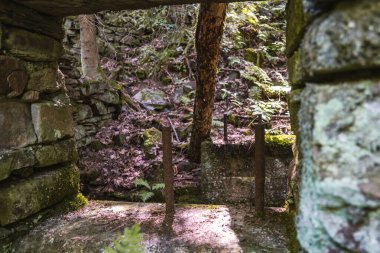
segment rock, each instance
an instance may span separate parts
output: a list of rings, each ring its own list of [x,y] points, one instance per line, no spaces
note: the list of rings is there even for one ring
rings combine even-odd
[[[30,178],[11,183],[0,187],[0,206],[2,207],[0,210],[0,225],[2,226],[10,224],[27,217],[41,210],[58,202],[67,196],[76,194],[79,189],[79,170],[73,165],[67,165],[48,171],[42,171]]]
[[[93,117],[93,113],[91,107],[89,105],[83,104],[77,104],[76,107],[76,111],[74,115],[74,119],[77,121],[80,121],[89,118]]]
[[[25,148],[23,149],[16,150],[12,150],[1,152],[0,153],[0,181],[5,179],[14,171],[23,168],[32,166],[36,163],[34,155],[31,148]]]
[[[171,97],[171,101],[175,104],[180,104],[181,102],[181,97],[182,97],[184,93],[184,89],[183,86],[177,86],[174,91]]]
[[[294,52],[294,53],[288,60],[287,67],[288,65],[289,82],[291,86],[296,87],[301,87],[305,84],[303,82],[306,75],[304,72],[304,70],[301,65],[301,55],[300,50],[298,50]]]
[[[120,134],[113,136],[113,143],[115,143],[115,145],[123,147],[121,146],[124,146],[126,143],[126,137],[128,137],[124,134]]]
[[[35,154],[36,159],[38,163],[38,167],[45,167],[58,164],[70,162],[74,162],[77,160],[78,156],[76,148],[74,139],[65,140],[51,145],[42,146],[34,148]]]
[[[9,97],[16,97],[22,94],[26,86],[28,79],[28,75],[24,66],[20,61],[15,58],[0,55],[0,66],[2,66],[0,69],[0,95],[6,95]]]
[[[344,71],[359,71],[360,69],[379,68],[380,64],[380,16],[377,14],[380,7],[380,1],[356,1],[355,3],[342,1],[336,7],[333,11],[315,20],[305,36],[302,46],[302,69],[310,76],[314,76],[324,74],[338,73]]]
[[[58,67],[56,63],[45,63],[34,62],[26,64],[26,67],[30,77],[29,79],[27,88],[28,90],[37,91],[41,93],[49,93],[58,91],[61,87],[57,81],[58,75]]]
[[[92,99],[91,102],[91,104],[93,111],[94,116],[98,116],[107,114],[107,109],[103,102],[100,101],[95,99]]]
[[[150,110],[161,110],[168,106],[169,105],[167,100],[166,99],[166,95],[163,91],[155,89],[154,89],[147,88],[143,89],[134,96],[133,98],[147,109]]]
[[[118,92],[114,92],[109,90],[104,92],[101,94],[93,96],[95,97],[95,98],[108,104],[119,104],[120,101],[119,96],[117,93]]]
[[[37,141],[33,128],[32,119],[30,110],[30,106],[27,104],[15,102],[2,102],[0,105],[0,130],[0,149],[18,148],[23,147],[33,144]]]
[[[32,104],[32,116],[35,132],[37,136],[38,142],[48,142],[53,141],[67,137],[71,137],[74,136],[72,115],[71,111],[71,107],[67,106],[62,106],[48,102],[42,103],[36,103]]]
[[[153,127],[144,131],[143,136],[144,143],[143,144],[144,152],[147,157],[152,157],[153,155],[152,148],[157,145],[159,145],[162,141],[162,132],[159,130]]]
[[[35,102],[39,100],[40,93],[37,91],[29,91],[25,92],[21,98],[21,100],[22,100],[26,102]]]
[[[3,43],[2,47],[13,55],[27,60],[34,61],[57,61],[62,54],[63,50],[62,46],[60,42],[47,36],[21,29],[12,27],[7,27],[3,26]]]
[[[309,252],[341,251],[343,247],[346,251],[357,252],[377,252],[380,247],[380,228],[379,224],[380,216],[380,200],[378,196],[378,190],[380,170],[379,164],[380,132],[377,127],[380,121],[380,81],[376,80],[354,81],[345,83],[317,84],[308,84],[302,93],[301,98],[302,102],[299,114],[300,120],[300,136],[302,151],[302,170],[301,174],[299,214],[297,218],[298,237],[302,246]]]

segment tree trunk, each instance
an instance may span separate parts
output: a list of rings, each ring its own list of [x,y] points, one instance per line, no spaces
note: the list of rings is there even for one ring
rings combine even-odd
[[[217,80],[217,69],[220,52],[220,45],[223,33],[224,23],[226,12],[227,4],[223,3],[206,3],[200,5],[196,34],[197,66],[196,93],[194,107],[193,125],[190,143],[189,158],[195,162],[200,162],[201,154],[201,143],[210,138],[215,89]]]
[[[98,56],[98,51],[96,39],[96,34],[97,32],[95,24],[95,15],[79,15],[80,29],[81,53],[81,64],[83,75],[83,77],[91,80],[95,80],[100,79],[101,75],[99,71]]]

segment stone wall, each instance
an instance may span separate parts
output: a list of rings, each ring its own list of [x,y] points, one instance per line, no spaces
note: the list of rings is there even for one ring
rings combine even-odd
[[[59,202],[66,197],[77,194],[79,187],[79,172],[75,165],[77,154],[75,145],[72,115],[72,107],[66,91],[63,75],[58,70],[58,60],[63,52],[60,40],[61,36],[60,19],[40,14],[21,6],[15,5],[8,1],[1,1],[0,6],[0,226],[5,226],[25,218],[43,209]]]
[[[253,203],[254,199],[255,190],[254,186],[255,180],[254,176],[255,172],[254,161],[254,149],[253,145],[243,145],[237,144],[217,145],[210,142],[204,142],[202,145],[201,170],[202,190],[202,195],[206,202],[221,204],[232,203]],[[284,206],[288,190],[287,179],[289,163],[292,159],[291,143],[284,145],[280,145],[273,143],[266,143],[266,152],[265,167],[266,171],[265,196],[265,206],[280,207]]]
[[[378,126],[380,122],[380,14],[380,1],[369,0],[355,1],[290,0],[288,6],[287,52],[289,57],[289,68],[290,80],[293,86],[290,105],[294,129],[299,135],[301,167],[300,174],[300,198],[297,222],[298,238],[303,248],[308,252],[378,252],[380,248],[380,147]]]
[[[69,17],[64,19],[64,28],[65,32],[63,41],[65,52],[59,63],[59,67],[65,77],[67,90],[73,106],[74,126],[75,138],[78,148],[85,146],[93,142],[95,134],[99,131],[99,129],[118,116],[121,108],[121,101],[117,85],[112,86],[113,82],[109,80],[91,81],[87,81],[81,78],[80,67],[80,46],[79,23],[77,17]]]

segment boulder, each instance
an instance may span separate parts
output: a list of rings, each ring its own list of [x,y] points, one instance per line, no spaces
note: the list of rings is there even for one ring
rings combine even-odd
[[[34,148],[35,154],[36,159],[38,163],[38,167],[45,167],[58,164],[76,161],[78,156],[76,148],[74,139],[65,140],[54,144],[55,145],[46,145]]]
[[[157,89],[144,88],[146,89],[143,89],[134,96],[133,98],[148,110],[161,110],[168,106],[169,104],[166,98],[166,94],[162,91]]]

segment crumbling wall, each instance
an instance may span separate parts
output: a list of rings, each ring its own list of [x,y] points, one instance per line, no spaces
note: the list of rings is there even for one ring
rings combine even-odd
[[[230,203],[253,203],[255,191],[254,182],[255,184],[254,146],[247,144],[235,144],[217,145],[210,142],[203,142],[201,150],[201,164],[202,196],[206,202],[221,204]],[[288,187],[287,183],[288,167],[292,159],[291,142],[284,144],[280,144],[272,142],[266,142],[266,151],[265,166],[266,172],[265,195],[265,206],[280,207],[284,206],[287,197]]]
[[[5,226],[25,218],[45,208],[53,205],[68,196],[76,194],[79,188],[79,172],[75,165],[77,154],[75,145],[71,103],[67,95],[63,75],[58,70],[58,61],[62,53],[61,36],[61,19],[40,14],[29,9],[15,4],[9,1],[0,1],[0,8],[0,226]]]
[[[294,130],[298,133],[301,160],[300,181],[297,226],[298,238],[303,248],[308,252],[377,252],[380,248],[380,150],[378,125],[380,121],[380,60],[380,1],[363,0],[357,1],[290,0],[288,6],[287,52],[289,56],[289,68],[290,80],[293,86],[290,104]]]

